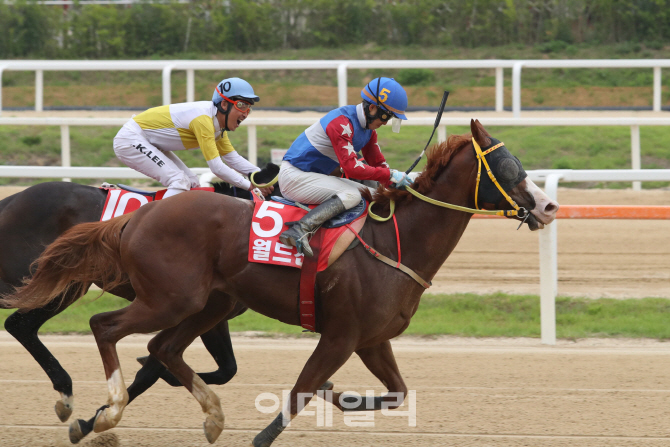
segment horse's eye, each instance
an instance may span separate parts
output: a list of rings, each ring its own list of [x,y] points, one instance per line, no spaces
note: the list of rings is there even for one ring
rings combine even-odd
[[[498,174],[501,179],[509,181],[513,180],[517,178],[519,174],[519,167],[513,159],[509,158],[504,158],[498,165]]]

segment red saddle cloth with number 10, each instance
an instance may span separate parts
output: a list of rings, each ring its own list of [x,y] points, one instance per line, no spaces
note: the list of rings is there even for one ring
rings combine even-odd
[[[279,242],[279,235],[289,228],[284,222],[297,221],[305,215],[307,211],[299,207],[273,200],[262,201],[254,197],[255,207],[250,230],[248,262],[288,266],[302,269],[304,256],[298,253],[296,247],[288,246]],[[334,228],[320,228],[317,233],[322,232],[319,238],[321,243],[318,258],[317,271],[323,271],[337,259],[346,249],[356,236],[343,224]],[[361,229],[367,216],[367,208],[363,213],[350,222],[351,226],[357,231]],[[309,208],[313,208],[317,205],[313,205]],[[363,201],[363,208],[366,208]]]

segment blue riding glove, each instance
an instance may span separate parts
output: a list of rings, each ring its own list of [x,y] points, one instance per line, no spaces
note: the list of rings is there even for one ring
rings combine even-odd
[[[390,170],[391,174],[390,181],[395,184],[396,188],[400,188],[411,185],[414,181],[403,172],[392,169]]]

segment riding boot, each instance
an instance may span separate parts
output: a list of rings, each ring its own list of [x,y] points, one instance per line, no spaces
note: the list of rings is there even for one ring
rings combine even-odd
[[[318,228],[326,221],[346,210],[344,205],[339,197],[334,196],[316,207],[310,211],[298,221],[294,222],[287,222],[289,229],[283,232],[279,238],[283,244],[297,247],[298,251],[308,257],[313,257],[313,252],[309,244],[308,237],[315,233]]]

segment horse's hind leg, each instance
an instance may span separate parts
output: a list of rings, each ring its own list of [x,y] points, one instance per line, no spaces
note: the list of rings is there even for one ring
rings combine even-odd
[[[382,383],[388,389],[389,394],[364,399],[340,393],[333,393],[333,404],[343,411],[355,411],[378,410],[385,408],[391,409],[399,407],[402,403],[407,393],[407,388],[401,376],[392,351],[391,343],[387,340],[379,345],[358,350],[356,352],[366,366]],[[343,408],[342,402],[350,404]],[[358,405],[352,406],[353,402],[358,402]]]
[[[238,302],[234,309],[221,321],[211,329],[200,336],[204,345],[215,361],[218,367],[217,371],[196,374],[208,385],[223,385],[229,382],[237,373],[237,365],[230,336],[228,321],[244,313],[248,309]],[[158,372],[161,378],[170,385],[175,387],[183,385],[165,367],[159,368],[160,363],[150,356],[145,356],[137,359],[143,366],[137,374],[136,378],[128,389],[130,401],[150,387],[156,380],[148,382],[154,376],[143,370],[147,368]]]
[[[177,326],[162,331],[150,341],[148,346],[150,353],[165,365],[169,370],[193,395],[200,404],[203,411],[207,416],[203,426],[207,440],[212,443],[217,439],[224,427],[224,417],[219,398],[205,383],[184,361],[182,357],[184,351],[198,335],[213,327],[233,309],[234,301],[228,298],[219,297],[210,300],[202,311],[187,318]]]
[[[356,340],[346,336],[332,337],[323,334],[315,350],[305,365],[294,387],[291,391],[287,408],[282,409],[274,421],[256,436],[252,443],[252,447],[269,447],[289,423],[302,409],[320,387],[344,364],[354,351]]]
[[[48,376],[52,383],[54,389],[61,394],[61,399],[56,402],[55,410],[58,417],[63,423],[69,418],[73,410],[73,402],[72,381],[69,375],[38,337],[38,331],[45,322],[64,310],[67,306],[58,306],[53,303],[43,308],[35,309],[25,313],[14,312],[5,322],[5,329],[31,354]]]
[[[120,421],[123,410],[127,404],[129,397],[124,383],[116,349],[116,343],[125,336],[135,333],[149,333],[176,325],[191,312],[184,314],[189,308],[184,308],[182,312],[167,308],[161,309],[151,309],[147,304],[136,298],[130,305],[120,310],[98,314],[93,316],[90,321],[90,325],[101,355],[109,389],[109,397],[108,406],[97,413],[94,424],[94,431],[99,432],[112,428]]]

